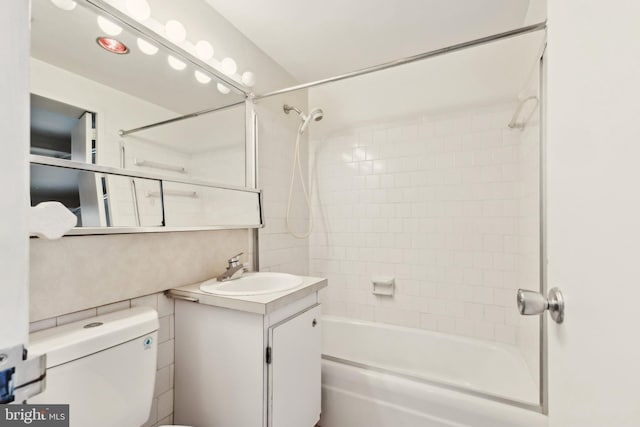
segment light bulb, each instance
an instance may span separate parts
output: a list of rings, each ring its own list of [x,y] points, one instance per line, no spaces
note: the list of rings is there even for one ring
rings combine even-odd
[[[227,94],[230,93],[230,89],[226,86],[220,83],[218,83],[217,86],[217,90],[223,94]]]
[[[170,55],[168,57],[168,62],[170,66],[176,70],[183,70],[186,68],[186,64],[182,61]]]
[[[70,11],[74,9],[77,5],[77,3],[73,0],[51,0],[52,3],[59,8],[66,11]]]
[[[211,77],[210,77],[204,73],[198,70],[197,69],[194,73],[195,77],[197,81],[203,84],[206,84],[210,82],[211,81]]]
[[[222,72],[230,76],[236,73],[237,69],[237,65],[235,61],[231,58],[227,57],[228,58],[224,58],[221,62],[221,66]]]
[[[143,21],[149,19],[151,15],[150,7],[147,0],[126,0],[126,7],[129,15],[135,19],[139,21]]]
[[[159,49],[158,47],[150,43],[143,39],[139,38],[137,40],[137,45],[140,50],[144,53],[148,55],[153,55],[157,53]]]
[[[165,27],[167,38],[171,41],[175,43],[180,43],[186,40],[186,30],[184,26],[180,22],[176,20],[170,20],[166,22]]]
[[[241,79],[243,83],[244,84],[249,87],[253,87],[254,86],[256,82],[256,78],[254,73],[250,71],[245,71],[242,75]]]
[[[97,16],[97,21],[98,25],[103,32],[109,35],[114,36],[119,35],[122,31],[122,27],[121,27],[109,20],[101,16]]]
[[[201,59],[206,61],[212,58],[214,53],[214,50],[212,46],[209,42],[204,40],[201,40],[196,43],[195,48],[197,56]]]

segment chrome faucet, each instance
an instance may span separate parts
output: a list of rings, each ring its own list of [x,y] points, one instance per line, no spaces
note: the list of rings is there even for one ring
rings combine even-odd
[[[217,281],[223,282],[240,278],[247,270],[246,265],[240,263],[240,257],[243,253],[242,252],[228,259],[228,265],[224,273],[218,276],[217,277]]]

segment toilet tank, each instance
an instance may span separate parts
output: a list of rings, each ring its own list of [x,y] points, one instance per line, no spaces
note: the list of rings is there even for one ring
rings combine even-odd
[[[157,337],[158,323],[157,312],[151,308],[136,307],[33,333],[29,337],[29,355],[47,354],[46,390],[28,401],[34,404],[69,404],[70,427],[137,427],[145,423],[149,417],[153,396],[157,358]]]

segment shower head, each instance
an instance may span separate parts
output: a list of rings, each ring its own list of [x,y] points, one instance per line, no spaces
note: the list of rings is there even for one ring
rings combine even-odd
[[[301,115],[304,121],[302,127],[300,128],[300,132],[303,133],[308,126],[311,120],[315,121],[319,121],[323,119],[324,115],[323,110],[319,108],[316,108],[311,111],[308,116]]]
[[[324,114],[322,109],[318,108],[313,109],[309,114],[310,115],[305,115],[301,110],[293,106],[285,105],[283,107],[284,113],[289,114],[291,110],[295,111],[299,115],[303,122],[300,128],[300,133],[304,132],[308,126],[311,120],[315,121],[319,121],[323,119]]]

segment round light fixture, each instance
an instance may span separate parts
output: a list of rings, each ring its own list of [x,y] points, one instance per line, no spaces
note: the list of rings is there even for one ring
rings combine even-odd
[[[214,50],[212,46],[207,40],[201,40],[196,43],[195,48],[197,56],[201,59],[206,61],[212,58],[214,53]]]
[[[217,83],[217,89],[220,93],[225,94],[226,94],[230,93],[230,89],[226,86],[220,83]]]
[[[122,27],[121,27],[109,20],[101,16],[97,16],[97,21],[98,25],[103,32],[109,35],[114,36],[119,35],[122,31]]]
[[[170,66],[176,70],[183,70],[186,68],[186,64],[182,61],[170,55],[168,55],[168,62]]]
[[[165,25],[165,30],[167,38],[171,41],[175,43],[180,43],[186,40],[186,30],[184,26],[180,22],[176,20],[168,20]]]
[[[141,38],[137,38],[137,45],[140,50],[144,53],[148,55],[153,55],[157,53],[159,49],[158,47]]]
[[[211,77],[210,77],[206,74],[198,70],[197,69],[194,73],[195,77],[197,81],[203,84],[206,84],[210,82],[211,81]]]
[[[77,5],[77,3],[73,0],[51,0],[52,3],[59,8],[66,11],[70,11],[74,9]]]
[[[221,66],[222,72],[230,76],[236,73],[237,69],[237,65],[235,61],[231,58],[227,57],[221,61]]]
[[[129,51],[128,47],[123,43],[118,40],[106,37],[97,37],[96,41],[100,47],[112,53],[119,54],[127,54]]]
[[[245,71],[242,75],[241,79],[243,83],[244,84],[249,87],[253,87],[255,85],[256,81],[256,77],[254,73],[250,71]]]
[[[126,6],[129,16],[130,16],[139,21],[143,21],[149,19],[151,15],[150,7],[147,0],[126,0]]]

